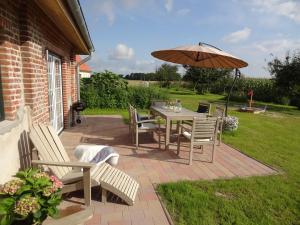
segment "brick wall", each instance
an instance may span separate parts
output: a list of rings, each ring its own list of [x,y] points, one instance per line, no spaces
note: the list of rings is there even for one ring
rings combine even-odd
[[[4,102],[5,118],[9,120],[15,119],[17,109],[25,105],[29,105],[32,110],[32,117],[34,122],[49,122],[48,101],[48,84],[47,67],[46,50],[47,50],[59,56],[62,62],[62,67],[64,119],[65,125],[68,125],[70,103],[74,102],[77,98],[76,90],[75,67],[73,48],[72,46],[56,26],[33,1],[21,0],[1,0],[0,5],[0,63],[2,71],[1,75],[3,86]]]

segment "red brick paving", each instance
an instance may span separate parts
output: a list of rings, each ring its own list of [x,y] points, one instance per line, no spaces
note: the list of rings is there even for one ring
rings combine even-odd
[[[270,168],[226,145],[222,144],[216,148],[215,159],[213,163],[205,162],[210,159],[211,149],[206,147],[201,154],[201,150],[196,150],[192,167],[188,164],[188,144],[183,142],[179,156],[176,153],[176,143],[172,144],[168,151],[158,149],[158,144],[150,134],[141,134],[139,139],[141,144],[139,150],[135,150],[128,132],[128,126],[124,124],[122,118],[118,116],[88,116],[87,122],[72,128],[65,130],[60,137],[71,158],[74,159],[73,150],[77,144],[103,144],[112,146],[117,150],[120,155],[119,163],[118,167],[136,179],[140,184],[140,188],[137,196],[135,206],[130,206],[109,202],[105,204],[93,199],[92,205],[94,208],[94,217],[85,224],[90,225],[100,224],[111,225],[125,225],[129,224],[133,225],[137,224],[150,225],[164,225],[169,224],[152,184],[184,180],[192,180],[211,179],[265,175],[273,174],[277,172]],[[71,204],[77,204],[73,202],[65,201],[61,206],[62,210]],[[83,202],[82,197],[77,199],[71,198]]]

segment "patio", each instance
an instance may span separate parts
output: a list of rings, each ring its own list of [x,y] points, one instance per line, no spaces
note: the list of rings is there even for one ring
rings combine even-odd
[[[118,224],[154,224],[156,225],[169,224],[168,220],[154,189],[154,184],[184,180],[188,180],[211,179],[268,175],[276,173],[276,171],[224,144],[217,146],[216,150],[215,159],[213,163],[204,162],[209,160],[210,152],[210,148],[206,148],[203,153],[199,152],[194,154],[194,161],[192,166],[187,165],[188,161],[188,150],[187,145],[183,146],[178,158],[176,152],[176,145],[171,143],[169,151],[159,150],[157,142],[152,138],[150,134],[141,134],[139,150],[135,150],[131,142],[131,139],[128,133],[128,125],[124,124],[123,119],[119,116],[88,116],[86,122],[64,131],[60,137],[71,158],[75,159],[72,151],[79,143],[94,144],[101,144],[113,146],[118,152],[120,156],[118,168],[124,171],[136,179],[140,184],[140,188],[134,206],[129,206],[122,204],[109,202],[105,204],[97,201],[100,197],[96,190],[92,193],[95,195],[92,204],[94,211],[94,217],[86,224],[103,224],[107,225]],[[79,210],[82,205],[83,199],[82,195],[73,194],[68,201],[64,201],[61,205],[62,214],[67,215]]]

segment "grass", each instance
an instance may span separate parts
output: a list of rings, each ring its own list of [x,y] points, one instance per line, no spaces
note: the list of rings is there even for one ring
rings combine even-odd
[[[163,184],[159,186],[158,191],[165,203],[176,224],[187,224],[191,225],[212,224],[259,224],[263,225],[268,224],[300,224],[300,135],[299,131],[300,119],[300,112],[293,107],[287,107],[279,105],[270,104],[270,111],[265,114],[256,115],[248,113],[242,113],[231,110],[230,114],[238,117],[240,125],[238,131],[231,133],[225,133],[223,141],[228,144],[237,148],[251,156],[276,168],[280,169],[284,173],[280,175],[264,177],[256,177],[241,179],[189,182],[185,181],[176,183]],[[223,101],[223,96],[213,95],[207,95],[203,96],[195,95],[179,95],[174,93],[172,97],[181,99],[184,106],[191,109],[195,109],[199,100],[219,103]]]
[[[257,159],[279,169],[283,173],[279,175],[263,177],[239,178],[228,180],[200,181],[191,182],[185,181],[174,183],[163,184],[158,187],[158,191],[166,205],[175,223],[179,225],[185,225],[242,224],[258,224],[265,225],[269,224],[282,225],[289,224],[300,225],[300,134],[299,130],[300,122],[300,111],[292,107],[273,104],[268,104],[268,112],[264,114],[254,115],[255,114],[235,112],[231,106],[230,114],[238,117],[240,122],[238,131],[231,133],[225,133],[223,141]],[[192,92],[171,90],[171,97],[174,99],[180,99],[184,107],[195,110],[200,100],[217,103],[224,103],[224,96],[211,94],[205,95],[196,95]],[[97,110],[85,111],[89,114],[121,114],[124,118],[128,118],[126,110],[101,110]],[[262,105],[267,104],[259,102]],[[233,103],[233,105],[241,103]]]

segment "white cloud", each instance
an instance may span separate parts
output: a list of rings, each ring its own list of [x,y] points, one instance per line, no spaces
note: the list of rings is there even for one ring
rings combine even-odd
[[[227,35],[223,38],[223,41],[231,43],[236,43],[242,41],[247,40],[251,33],[251,29],[247,27],[246,27],[241,30],[236,31]]]
[[[173,8],[173,0],[165,0],[165,9],[168,11],[166,12],[171,12]]]
[[[129,47],[124,44],[118,44],[113,51],[110,56],[110,59],[119,60],[125,60],[132,59],[134,55],[134,49]]]
[[[115,19],[115,11],[114,7],[115,7],[113,2],[111,1],[105,1],[107,2],[103,2],[98,6],[100,10],[100,12],[106,16],[108,21],[109,25],[112,25],[114,23]]]
[[[127,8],[132,8],[136,7],[139,3],[139,0],[122,0],[123,5]]]
[[[182,8],[184,9],[179,9],[177,12],[178,15],[184,16],[190,13],[191,10],[187,8]]]
[[[93,71],[98,72],[105,71],[103,70],[108,70],[118,74],[122,74],[124,75],[136,72],[141,72],[146,73],[151,72],[155,72],[156,68],[158,68],[163,62],[158,60],[149,58],[150,59],[139,59],[139,60],[132,58],[134,59],[128,60],[121,60],[117,63],[113,60],[105,59],[105,58],[101,56],[101,57],[96,53],[94,53],[92,57],[91,61],[88,62],[91,67]]]
[[[261,42],[254,43],[253,46],[257,50],[265,53],[279,55],[279,57],[283,55],[288,51],[290,50],[292,51],[300,47],[300,40],[286,39],[276,39],[274,40],[269,40]]]
[[[263,13],[270,13],[278,15],[287,17],[294,21],[298,23],[300,23],[300,12],[299,14],[300,8],[300,1],[298,0],[255,0],[249,1],[243,0],[248,4],[250,4],[253,8],[254,11],[257,11]]]

